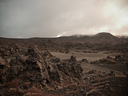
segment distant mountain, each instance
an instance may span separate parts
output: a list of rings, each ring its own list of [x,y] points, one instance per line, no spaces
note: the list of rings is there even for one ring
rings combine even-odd
[[[93,42],[91,43],[95,43],[108,44],[112,44],[112,45],[121,43],[125,42],[125,41],[117,37],[112,35],[113,34],[102,32],[104,33],[99,33],[93,36]]]
[[[75,42],[84,43],[88,43],[86,42],[93,44],[97,43],[104,44],[109,44],[113,45],[121,43],[124,43],[126,41],[124,40],[123,40],[117,37],[112,35],[112,34],[104,32],[103,33],[99,33],[95,35],[91,36],[83,35],[75,35],[66,37],[62,37],[58,38],[59,42]]]
[[[0,47],[3,46],[8,46],[10,44],[20,44],[22,46],[26,46],[26,47],[30,45],[36,45],[40,47],[41,48],[54,48],[59,47],[65,43],[66,45],[66,43],[70,44],[68,43],[73,44],[77,43],[86,44],[84,43],[88,44],[86,43],[91,44],[100,44],[105,45],[103,44],[110,45],[121,44],[126,43],[127,40],[125,39],[119,38],[115,36],[111,35],[113,34],[102,32],[104,33],[99,33],[95,35],[91,36],[83,35],[79,35],[67,36],[56,38],[31,38],[27,39],[19,38],[21,39],[15,38],[17,39],[13,38],[0,38]]]

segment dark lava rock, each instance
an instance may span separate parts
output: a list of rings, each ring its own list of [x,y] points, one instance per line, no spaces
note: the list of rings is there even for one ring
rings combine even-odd
[[[116,64],[118,62],[114,61],[116,60],[110,59],[102,58],[104,59],[97,60],[93,62],[90,63],[92,64]]]
[[[115,56],[115,60],[117,61],[121,61],[122,59],[120,55],[116,55],[118,56]]]
[[[88,63],[88,60],[87,59],[83,59],[80,61]]]
[[[1,87],[0,93],[1,93],[7,96],[12,94],[11,91],[6,93],[6,90],[10,90],[10,88],[12,88],[16,90],[18,93],[21,89],[22,91],[21,93],[25,93],[23,91],[26,90],[34,86],[39,89],[48,89],[52,88],[55,89],[57,85],[58,86],[63,86],[71,83],[74,82],[82,81],[82,69],[80,65],[77,61],[75,57],[71,56],[71,58],[65,61],[60,61],[60,59],[59,58],[55,58],[53,61],[52,54],[48,51],[42,52],[38,50],[39,49],[35,46],[30,46],[26,48],[22,48],[19,46],[12,45],[10,46],[4,48],[4,46],[0,51],[0,77],[1,75],[0,84],[0,89]],[[19,96],[19,92],[17,95],[15,91],[15,94],[13,94],[17,96]]]
[[[73,56],[71,56],[70,59],[70,61],[77,62],[76,58]]]

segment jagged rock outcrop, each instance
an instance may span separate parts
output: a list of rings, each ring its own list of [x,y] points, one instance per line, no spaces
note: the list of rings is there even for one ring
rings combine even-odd
[[[104,59],[97,60],[93,62],[90,63],[92,64],[116,64],[117,63],[114,59],[102,58]]]
[[[19,89],[23,91],[24,89],[28,89],[34,86],[39,89],[44,89],[53,88],[53,89],[57,87],[58,86],[64,86],[67,84],[78,82],[80,82],[82,79],[82,69],[80,65],[75,58],[76,57],[71,56],[71,58],[67,60],[61,61],[57,58],[53,58],[52,54],[48,51],[39,51],[37,47],[35,46],[30,46],[26,48],[22,48],[18,45],[12,45],[10,46],[1,48],[0,51],[0,75],[1,77],[0,82],[1,80],[0,86],[2,89],[2,94],[5,94],[5,88],[9,89],[10,88],[15,88],[15,90],[19,90]]]

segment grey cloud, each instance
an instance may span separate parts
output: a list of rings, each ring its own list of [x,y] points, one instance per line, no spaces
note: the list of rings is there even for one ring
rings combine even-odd
[[[11,37],[47,37],[56,36],[60,34],[66,35],[81,34],[89,34],[94,33],[96,32],[90,32],[90,30],[95,29],[97,30],[97,34],[99,29],[103,27],[108,27],[115,26],[115,21],[114,16],[108,17],[103,16],[104,11],[102,9],[106,6],[107,2],[111,2],[111,0],[84,0],[78,1],[80,0],[0,0],[0,36]],[[122,9],[127,7],[127,4],[124,3],[128,1],[126,0],[122,0],[124,1],[117,0],[121,2],[122,3],[119,3],[115,1],[116,6],[117,6]],[[117,31],[117,30],[113,28],[108,28],[113,32]],[[122,30],[121,31],[121,27],[119,32],[116,33],[121,34]],[[125,29],[125,33],[127,31],[126,27]],[[121,7],[124,6],[126,7]]]

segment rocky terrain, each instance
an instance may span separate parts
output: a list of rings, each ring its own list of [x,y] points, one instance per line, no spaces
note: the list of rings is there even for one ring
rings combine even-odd
[[[128,44],[126,39],[117,38],[109,33],[100,33],[94,36],[77,36],[54,38],[40,38],[22,39],[18,39],[0,38],[0,92],[0,96],[128,96],[128,57],[127,52],[128,54]]]

